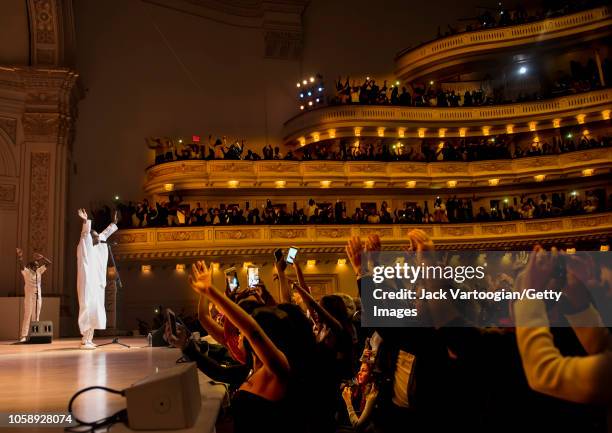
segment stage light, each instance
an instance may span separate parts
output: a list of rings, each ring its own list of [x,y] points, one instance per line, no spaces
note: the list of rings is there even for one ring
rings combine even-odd
[[[594,169],[590,168],[588,169],[583,169],[582,171],[582,175],[585,177],[592,176],[594,173]]]
[[[572,196],[576,196],[577,194],[576,190],[575,192],[574,190],[571,194]]]
[[[319,87],[318,90],[320,92],[324,89],[321,87]]]
[[[526,74],[527,70],[527,67],[523,66],[521,66],[518,71],[519,73],[519,74],[523,75]]]
[[[181,143],[182,143],[182,139],[179,139],[178,142]]]
[[[320,181],[320,187],[323,188],[329,188],[331,184],[331,181],[329,180],[324,180]]]
[[[313,104],[312,100],[311,102],[310,100],[308,103],[309,106],[312,106]]]
[[[175,268],[177,272],[182,273],[185,271],[185,264],[176,264],[176,266]]]
[[[174,190],[174,184],[170,183],[165,183],[164,186],[164,190],[169,192]]]
[[[142,265],[141,268],[142,273],[150,273],[151,271],[151,265]]]
[[[536,175],[534,176],[534,180],[537,182],[541,182],[545,179],[545,175],[543,174],[539,174],[541,175]]]
[[[434,81],[432,80],[428,83],[431,85],[435,84],[434,83]]]
[[[610,120],[611,116],[611,110],[603,110],[602,112],[602,116],[603,120]]]
[[[237,180],[229,180],[228,183],[228,187],[231,188],[237,188],[239,185],[239,181]]]
[[[313,142],[318,142],[320,138],[320,136],[318,132],[314,132],[313,134],[312,132],[312,136]]]
[[[504,203],[508,203],[509,202],[508,198],[504,198]]]
[[[117,195],[115,195],[114,198],[115,201],[118,201],[120,197]]]
[[[399,80],[398,82],[397,80],[395,83],[396,86],[399,86],[400,84]]]
[[[459,131],[459,136],[461,137],[465,137],[466,135],[467,128],[460,128]]]
[[[310,82],[314,82],[314,77],[311,76],[310,78]]]
[[[385,129],[384,127],[381,127],[377,128],[377,135],[380,137],[384,137],[384,133]]]
[[[426,128],[419,128],[418,131],[418,137],[420,138],[424,138],[425,136]]]
[[[607,244],[605,244],[600,246],[600,251],[602,252],[606,252],[610,250],[610,246]]]
[[[304,108],[304,105],[301,105],[300,108],[302,110],[304,110],[305,106]]]
[[[336,138],[336,130],[334,129],[329,129],[328,132],[329,138],[333,139]]]
[[[319,98],[316,98],[316,99],[317,104],[320,100]]]
[[[357,138],[358,137],[362,134],[361,133],[362,128],[360,127],[355,127],[354,130],[354,134]]]
[[[301,85],[299,82],[296,84],[298,89],[299,87],[300,89]]]
[[[346,258],[339,258],[337,262],[338,265],[342,266],[346,265]]]
[[[439,136],[440,138],[444,138],[446,133],[447,128],[440,128],[439,131]]]
[[[507,134],[513,134],[514,130],[514,125],[510,124],[506,126],[506,130]]]
[[[369,75],[368,77],[367,75],[366,80],[369,81],[370,79]]]
[[[490,132],[490,127],[488,126],[483,126],[482,128],[482,132],[484,136],[488,136]]]
[[[568,133],[566,137],[568,138],[572,138],[574,136],[570,133]]]
[[[537,122],[533,121],[531,122],[529,122],[529,130],[533,132],[534,131],[536,131]]]
[[[493,137],[489,139],[490,142],[495,143],[496,140],[495,137]]]
[[[305,137],[301,137],[298,139],[300,146],[304,146],[306,145],[306,141]]]
[[[306,262],[307,267],[314,267],[316,264],[316,260],[314,259],[311,259],[307,260],[307,264]]]
[[[278,180],[276,181],[275,182],[276,188],[284,188],[286,185],[286,181],[284,180]]]
[[[375,183],[375,181],[369,180],[365,181],[364,182],[364,188],[373,188]]]
[[[588,136],[590,133],[591,132],[587,129],[584,129],[582,132],[583,136]]]
[[[312,96],[312,94],[309,90],[308,95],[308,96]]]
[[[406,128],[398,128],[398,135],[400,138],[404,138],[405,134],[405,132]]]
[[[555,119],[553,119],[553,127],[556,128],[560,128],[561,120],[562,119],[557,118]]]
[[[584,114],[580,114],[576,116],[576,118],[579,124],[584,124],[585,122],[586,115]]]
[[[415,188],[416,184],[416,181],[412,180],[408,181],[406,181],[406,187],[409,188]]]
[[[488,184],[491,186],[497,186],[499,183],[499,178],[493,178],[488,180]]]
[[[453,188],[456,187],[457,183],[457,181],[455,180],[449,180],[448,182],[447,180],[447,185],[449,188]]]
[[[304,96],[304,94],[302,93],[300,93],[300,98],[303,98]]]

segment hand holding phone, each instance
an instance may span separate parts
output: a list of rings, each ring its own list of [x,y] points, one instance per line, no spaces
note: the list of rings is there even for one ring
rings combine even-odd
[[[288,252],[286,262],[289,264],[293,264],[298,252],[298,249],[299,248],[291,246],[293,247],[290,247]]]

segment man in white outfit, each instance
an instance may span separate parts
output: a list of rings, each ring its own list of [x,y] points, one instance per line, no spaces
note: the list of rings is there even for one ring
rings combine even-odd
[[[42,302],[41,287],[42,275],[46,270],[47,265],[51,264],[51,261],[39,253],[33,255],[34,260],[24,265],[23,260],[23,251],[18,247],[16,251],[19,262],[20,270],[24,279],[24,311],[21,326],[19,342],[22,343],[26,342],[31,321],[39,321]]]
[[[100,234],[91,229],[91,222],[88,218],[85,209],[79,209],[78,214],[83,221],[80,240],[77,249],[77,286],[79,305],[78,324],[82,338],[81,349],[95,349],[93,342],[94,329],[106,329],[105,295],[108,252],[106,241],[117,229],[118,213],[114,212],[113,222]]]

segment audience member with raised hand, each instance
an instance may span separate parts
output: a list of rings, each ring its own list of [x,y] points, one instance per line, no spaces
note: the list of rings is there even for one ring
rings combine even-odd
[[[589,355],[585,356],[564,356],[557,347],[549,326],[547,310],[543,300],[516,301],[514,308],[517,323],[516,336],[523,366],[530,386],[536,391],[562,399],[578,403],[591,403],[606,406],[609,412],[612,407],[612,349],[609,344],[609,336],[605,328],[597,331],[597,335],[589,343],[583,331],[577,333]],[[519,288],[543,289],[559,283],[559,267],[566,266],[557,251],[546,252],[542,247],[536,246],[527,266],[518,281]],[[572,287],[564,292],[575,298],[576,287]],[[568,274],[575,274],[577,270],[573,264],[567,267]],[[570,301],[570,304],[584,306],[583,302]],[[569,286],[576,284],[569,278]]]
[[[201,261],[193,265],[190,280],[192,287],[210,297],[217,307],[240,331],[244,338],[244,345],[249,357],[252,373],[234,395],[232,403],[234,412],[234,429],[236,433],[257,431],[278,432],[286,432],[288,427],[294,432],[306,427],[297,421],[293,399],[297,390],[292,386],[299,378],[300,368],[306,356],[304,350],[309,348],[308,342],[304,340],[304,325],[308,330],[308,323],[305,317],[299,317],[300,312],[290,308],[270,307],[255,308],[251,316],[210,283],[209,270],[205,263]],[[301,335],[300,341],[294,341],[294,334]]]

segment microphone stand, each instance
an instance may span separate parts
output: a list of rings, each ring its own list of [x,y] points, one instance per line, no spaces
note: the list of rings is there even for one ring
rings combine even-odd
[[[117,289],[121,289],[123,287],[117,266],[114,257],[112,250],[111,243],[106,242],[108,249],[112,265],[115,270],[116,277],[115,278],[115,282]],[[130,348],[130,346],[119,341],[119,337],[114,337],[111,342],[100,344],[96,347],[100,347],[113,344],[118,344],[126,348]]]

